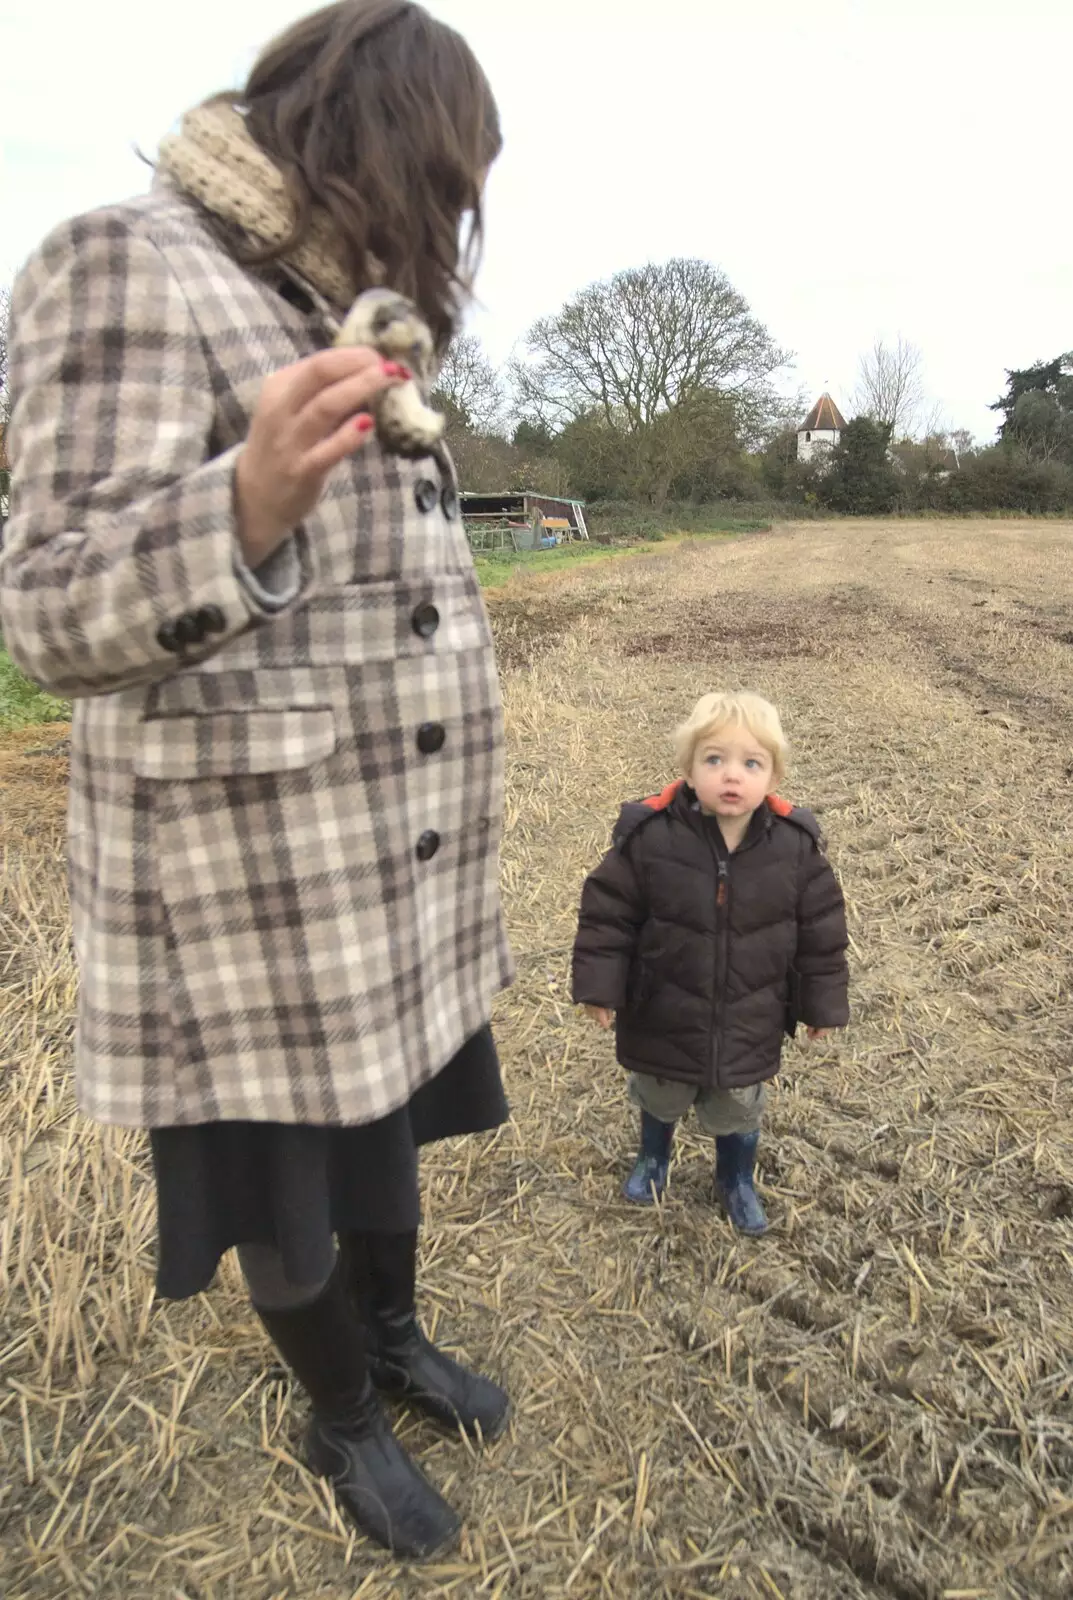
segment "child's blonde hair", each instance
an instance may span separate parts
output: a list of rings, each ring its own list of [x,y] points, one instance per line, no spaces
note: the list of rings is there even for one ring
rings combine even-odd
[[[777,710],[769,701],[752,692],[729,693],[717,692],[705,695],[696,704],[688,719],[677,729],[675,737],[675,755],[680,772],[688,778],[692,770],[698,744],[726,728],[744,729],[770,754],[773,764],[772,786],[780,785],[786,776],[788,745]]]

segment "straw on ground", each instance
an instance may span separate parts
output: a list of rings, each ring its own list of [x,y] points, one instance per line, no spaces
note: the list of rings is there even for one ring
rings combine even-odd
[[[422,1296],[434,1333],[508,1381],[517,1405],[511,1433],[483,1456],[406,1418],[402,1436],[467,1519],[460,1552],[407,1573],[350,1536],[322,1489],[296,1463],[301,1416],[227,1262],[212,1292],[188,1304],[152,1304],[153,1204],[142,1140],[92,1129],[73,1115],[68,1078],[73,977],[62,870],[63,731],[48,727],[0,747],[0,1025],[3,1221],[0,1225],[0,1590],[8,1597],[92,1595],[137,1600],[273,1600],[277,1597],[780,1597],[1055,1597],[1073,1593],[1073,1114],[1073,569],[1070,525],[894,523],[788,526],[768,535],[592,567],[565,580],[508,587],[494,602],[511,738],[509,828],[502,870],[521,977],[497,1010],[514,1120],[494,1137],[455,1142],[427,1158]],[[687,1125],[662,1208],[640,1213],[617,1198],[636,1130],[607,1041],[569,1006],[567,965],[580,878],[604,846],[618,802],[666,782],[669,730],[702,690],[753,686],[780,704],[796,751],[789,793],[819,810],[847,891],[853,942],[854,1028],[822,1054],[791,1048],[762,1147],[761,1178],[775,1227],[760,1244],[736,1240],[709,1204],[711,1148]]]

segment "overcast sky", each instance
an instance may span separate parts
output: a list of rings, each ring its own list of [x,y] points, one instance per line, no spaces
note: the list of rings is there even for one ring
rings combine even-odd
[[[683,254],[718,263],[796,363],[784,386],[849,402],[859,355],[878,336],[904,335],[922,347],[928,389],[949,423],[989,438],[996,420],[986,407],[1003,388],[1003,371],[1073,348],[1073,224],[1067,79],[1073,59],[1073,0],[672,0],[432,0],[430,9],[466,33],[488,71],[501,106],[507,147],[489,182],[487,247],[473,326],[500,360],[537,315],[554,310],[577,288],[623,267]],[[0,100],[4,167],[0,270],[6,280],[52,224],[67,216],[145,188],[149,172],[131,153],[136,143],[148,154],[189,103],[238,81],[261,43],[311,6],[292,0],[189,0],[164,8],[136,0],[6,0],[0,31],[4,79]]]

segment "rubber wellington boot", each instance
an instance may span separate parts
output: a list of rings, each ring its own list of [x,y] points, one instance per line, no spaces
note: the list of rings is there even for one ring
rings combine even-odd
[[[675,1124],[663,1122],[642,1109],[641,1116],[641,1144],[635,1165],[623,1187],[623,1197],[635,1204],[650,1205],[662,1197],[666,1186],[673,1133]]]
[[[768,1229],[764,1209],[754,1187],[754,1170],[759,1134],[754,1132],[747,1134],[722,1135],[716,1139],[715,1198],[725,1211],[734,1228],[741,1233],[752,1236],[762,1235]]]

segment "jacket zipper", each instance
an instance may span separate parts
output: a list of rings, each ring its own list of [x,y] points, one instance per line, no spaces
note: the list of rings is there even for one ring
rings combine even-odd
[[[724,855],[718,863],[718,887],[715,892],[715,926],[716,930],[715,953],[716,966],[715,981],[715,1007],[713,1011],[712,1044],[712,1088],[717,1088],[720,1081],[720,1056],[723,1043],[723,1014],[726,1007],[726,980],[731,953],[729,937],[729,905],[731,901],[731,865]]]
[[[709,843],[717,866],[715,989],[713,1001],[712,1045],[709,1054],[709,1087],[718,1087],[720,1053],[722,1041],[723,1017],[729,961],[730,854],[722,852],[716,842],[709,837]],[[739,855],[756,843],[755,838],[745,838],[735,853]]]
[[[709,1087],[718,1087],[718,1082],[723,1010],[728,960],[729,857],[722,854],[714,841],[709,840],[716,863],[717,873],[716,906],[716,946],[712,1019],[712,1036],[708,1067]]]

